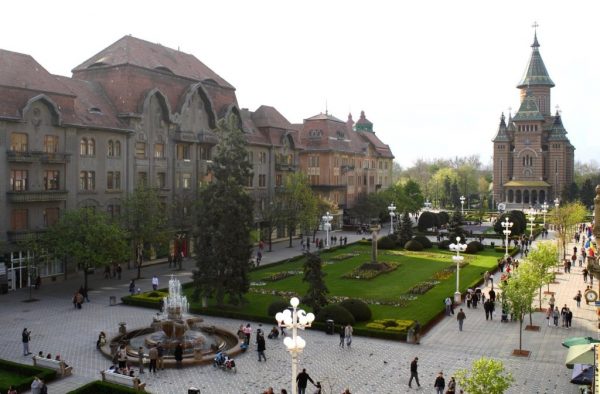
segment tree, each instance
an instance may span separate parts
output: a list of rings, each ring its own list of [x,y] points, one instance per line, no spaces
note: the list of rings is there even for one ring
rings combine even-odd
[[[315,218],[319,216],[318,207],[318,200],[310,187],[308,180],[308,176],[302,173],[294,173],[287,177],[282,188],[275,194],[275,203],[280,216],[279,221],[287,227],[289,238],[289,247],[292,248],[292,238],[295,231],[298,227],[307,232],[311,229]]]
[[[194,299],[210,297],[214,297],[218,305],[223,305],[227,295],[231,304],[238,304],[243,301],[243,296],[249,289],[250,284],[248,274],[251,267],[251,248],[250,234],[253,224],[253,202],[243,186],[251,173],[251,166],[247,159],[244,137],[237,124],[237,117],[231,116],[218,122],[217,132],[219,139],[210,169],[214,176],[214,181],[200,191],[197,210],[196,269],[193,274],[194,284]]]
[[[461,243],[466,242],[466,235],[464,229],[462,228],[463,218],[462,214],[459,210],[455,210],[452,215],[449,222],[448,227],[449,234],[449,238],[453,243],[457,237],[461,237]]]
[[[595,195],[595,189],[590,178],[587,178],[583,183],[581,188],[580,195],[580,199],[583,205],[587,208],[591,207],[595,203],[593,202]]]
[[[514,381],[511,373],[506,371],[502,362],[491,358],[482,357],[472,363],[471,367],[467,369],[461,369],[455,372],[458,385],[463,388],[468,394],[503,394],[508,390]]]
[[[452,205],[453,208],[456,209],[461,207],[460,200],[460,195],[457,181],[455,179],[452,184],[450,194],[450,198]]]
[[[506,303],[511,312],[519,321],[519,351],[522,351],[522,330],[525,314],[531,312],[535,292],[539,283],[536,277],[532,275],[532,271],[525,269],[520,266],[519,269],[512,274],[509,279],[501,283],[503,309]]]
[[[419,215],[418,224],[418,229],[422,232],[427,231],[427,229],[435,227],[437,222],[436,219],[436,213],[435,213],[428,211],[424,211]]]
[[[408,212],[405,210],[402,216],[399,233],[399,241],[400,247],[404,247],[405,244],[412,239],[413,235],[413,224]]]
[[[161,201],[156,190],[148,187],[141,182],[135,189],[133,193],[126,199],[124,204],[125,210],[123,217],[125,227],[131,240],[135,258],[135,263],[137,267],[137,279],[141,279],[141,270],[144,256],[143,252],[145,247],[151,248],[160,243],[167,241],[169,233],[167,227],[168,220],[167,209]]]
[[[566,247],[567,241],[571,239],[574,234],[576,224],[584,221],[587,212],[584,206],[578,202],[563,205],[553,210],[553,215],[550,215],[550,222],[554,224],[558,239],[561,245],[562,253],[562,258],[566,259]]]
[[[403,185],[403,193],[406,199],[404,203],[403,210],[406,212],[415,213],[419,211],[423,208],[425,200],[422,194],[419,184],[414,181],[410,179]]]
[[[538,242],[535,247],[531,249],[525,261],[530,264],[534,275],[538,279],[539,293],[539,308],[542,309],[542,287],[547,284],[549,285],[552,282],[554,275],[549,271],[554,265],[557,259],[558,250],[555,243],[548,241],[543,242]]]
[[[118,224],[114,222],[104,213],[91,208],[83,208],[76,210],[66,211],[57,223],[50,227],[46,235],[48,248],[55,256],[64,256],[78,264],[84,271],[84,288],[87,292],[88,284],[88,272],[90,268],[108,265],[116,261],[122,261],[126,259],[128,254],[127,239],[127,234]]]
[[[322,270],[322,262],[320,256],[317,254],[311,253],[307,253],[307,257],[304,264],[304,274],[303,281],[308,282],[309,286],[306,294],[303,299],[303,303],[311,306],[314,312],[318,313],[322,307],[326,306],[328,303],[326,295],[329,292],[325,284],[324,279],[325,274]]]

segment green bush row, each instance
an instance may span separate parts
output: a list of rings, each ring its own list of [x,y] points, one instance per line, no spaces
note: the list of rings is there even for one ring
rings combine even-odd
[[[34,366],[17,363],[2,359],[0,359],[0,370],[10,373],[14,373],[14,375],[22,378],[18,380],[18,383],[14,383],[13,386],[18,392],[23,392],[29,390],[34,377],[38,377],[46,382],[56,379],[57,374],[56,371],[50,369]],[[8,392],[9,384],[4,382],[0,382],[0,393]]]
[[[133,388],[125,387],[127,386],[102,381],[98,380],[87,384],[76,389],[68,392],[67,394],[110,394],[133,393],[140,393]]]

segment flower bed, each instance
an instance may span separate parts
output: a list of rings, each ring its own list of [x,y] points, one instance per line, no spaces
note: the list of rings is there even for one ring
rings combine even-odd
[[[357,253],[344,253],[334,256],[330,257],[330,260],[336,261],[340,261],[352,258],[357,256],[361,254]]]
[[[272,282],[282,280],[291,276],[297,275],[303,273],[300,271],[282,271],[273,274],[264,278],[263,277],[263,281]]]
[[[432,275],[432,279],[435,280],[440,281],[445,280],[449,278],[453,275],[456,270],[456,265],[452,265],[447,267],[442,270],[437,272]],[[463,261],[459,263],[459,265],[461,269],[463,268],[469,264],[468,262]]]
[[[375,320],[372,322],[367,324],[366,327],[369,328],[381,330],[400,332],[405,332],[414,324],[414,320],[404,320],[384,319],[379,320]]]
[[[434,280],[427,280],[429,281],[425,281],[417,283],[410,288],[407,293],[410,294],[416,295],[420,295],[424,294],[436,285],[440,283],[440,281]]]
[[[391,262],[381,262],[377,263],[372,263],[364,264],[347,273],[342,276],[342,278],[349,279],[371,279],[376,277],[381,274],[392,272],[398,268],[400,264]]]

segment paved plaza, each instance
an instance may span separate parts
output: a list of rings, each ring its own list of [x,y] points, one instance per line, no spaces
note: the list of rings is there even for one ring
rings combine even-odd
[[[417,390],[408,388],[409,365],[414,356],[419,356],[419,375],[422,392],[433,392],[433,382],[438,372],[443,371],[447,378],[457,369],[468,367],[472,361],[482,356],[501,359],[517,381],[508,393],[578,393],[578,387],[569,383],[571,371],[564,367],[566,349],[560,345],[563,339],[572,336],[597,336],[595,307],[583,304],[577,309],[573,298],[576,292],[585,289],[580,267],[570,273],[557,276],[558,284],[551,285],[551,290],[556,292],[558,309],[565,303],[574,310],[573,328],[569,329],[548,327],[543,313],[534,314],[534,323],[541,326],[541,332],[523,331],[523,348],[532,352],[529,358],[519,358],[511,355],[513,349],[518,348],[518,323],[500,323],[498,312],[492,321],[486,321],[483,309],[465,309],[467,316],[463,332],[459,332],[455,316],[445,318],[422,338],[420,346],[355,336],[351,349],[338,348],[339,337],[310,329],[301,333],[307,343],[304,353],[300,355],[299,368],[306,368],[312,378],[322,382],[325,393],[340,393],[347,387],[354,393],[402,393]],[[22,357],[21,332],[25,326],[32,331],[30,348],[32,352],[59,354],[74,368],[73,376],[50,383],[49,393],[64,393],[83,384],[100,378],[100,372],[111,363],[96,350],[95,344],[99,331],[106,331],[109,337],[116,334],[119,322],[126,322],[129,329],[149,326],[156,311],[122,305],[109,306],[109,295],[120,297],[127,294],[129,280],[135,277],[136,270],[125,270],[121,281],[103,278],[101,273],[90,276],[90,302],[84,304],[82,310],[73,309],[71,298],[83,281],[74,273],[69,280],[46,283],[34,295],[40,301],[27,303],[27,289],[0,296],[2,315],[0,322],[0,358],[31,364],[31,357]],[[209,366],[160,371],[155,375],[147,372],[140,379],[147,384],[147,390],[154,393],[186,393],[190,386],[198,387],[202,393],[261,393],[271,385],[277,393],[282,387],[290,392],[291,360],[282,340],[267,340],[266,362],[258,362],[253,340],[249,351],[236,357],[237,374],[229,373]],[[173,273],[184,282],[190,280],[193,261],[187,260],[182,271],[172,271],[164,263],[143,268],[144,279],[137,282],[143,291],[151,289],[150,279],[156,272],[163,288]],[[293,249],[285,248],[286,244],[274,244],[274,252],[263,254],[265,264],[300,252],[295,239]],[[205,321],[236,332],[242,320],[205,317]],[[254,328],[259,324],[251,322]]]

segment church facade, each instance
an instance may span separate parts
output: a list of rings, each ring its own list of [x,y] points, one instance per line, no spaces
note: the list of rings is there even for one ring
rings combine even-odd
[[[525,209],[531,207],[538,207],[545,202],[549,203],[560,196],[563,190],[574,181],[574,147],[570,142],[559,111],[552,115],[551,108],[551,90],[555,85],[550,77],[540,54],[537,34],[535,34],[530,58],[524,74],[517,87],[520,92],[520,106],[515,115],[509,114],[508,119],[502,114],[497,132],[493,140],[493,200],[496,207],[501,203],[505,204],[506,209]]]

